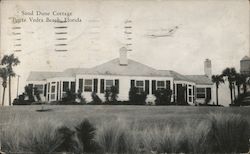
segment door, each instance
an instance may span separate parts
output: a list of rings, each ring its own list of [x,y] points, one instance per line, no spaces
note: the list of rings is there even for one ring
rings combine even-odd
[[[177,84],[177,104],[185,104],[186,100],[185,98],[186,96],[185,91],[186,93],[185,86],[182,86],[182,84]]]
[[[50,101],[56,101],[56,83],[54,82],[51,83],[50,97]]]

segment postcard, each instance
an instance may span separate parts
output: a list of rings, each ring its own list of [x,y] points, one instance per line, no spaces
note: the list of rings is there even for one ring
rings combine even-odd
[[[13,153],[54,153],[58,152],[75,153],[232,153],[247,152],[249,136],[247,130],[250,117],[248,107],[241,107],[250,105],[249,83],[250,65],[249,27],[250,21],[250,6],[248,0],[99,0],[57,0],[53,1],[45,0],[1,0],[0,73],[0,98],[1,102],[0,115],[0,152]],[[223,126],[227,121],[229,126]],[[234,139],[228,138],[231,134]],[[17,138],[8,136],[12,134]],[[233,106],[242,106],[238,108]]]

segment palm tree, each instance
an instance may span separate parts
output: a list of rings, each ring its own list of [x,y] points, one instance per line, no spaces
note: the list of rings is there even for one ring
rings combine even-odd
[[[8,70],[5,68],[0,68],[0,76],[2,79],[3,93],[2,102],[2,106],[4,106],[5,95],[5,91],[7,86]]]
[[[240,86],[243,85],[243,87],[245,83],[246,85],[246,81],[247,77],[245,75],[237,73],[235,79],[235,83],[237,87],[238,95],[239,97],[240,93]]]
[[[220,83],[224,83],[224,80],[222,75],[213,75],[212,78],[212,82],[216,84],[216,105],[219,105],[218,96],[218,90]]]
[[[236,72],[235,68],[227,68],[222,71],[222,75],[227,77],[229,84],[230,93],[231,99],[231,104],[233,104],[233,89],[235,88],[233,88],[235,80]]]
[[[13,70],[13,66],[15,66],[19,64],[20,63],[19,59],[14,56],[14,54],[10,54],[12,55],[4,55],[4,56],[1,61],[2,66],[3,65],[6,65],[6,67],[8,71],[9,88],[9,105],[11,105],[11,78],[15,76],[15,72]]]

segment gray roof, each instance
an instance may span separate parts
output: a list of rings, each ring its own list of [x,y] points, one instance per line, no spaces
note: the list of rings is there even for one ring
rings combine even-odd
[[[205,75],[185,75],[185,76],[197,84],[204,85],[213,85],[213,83],[209,77]]]
[[[128,59],[128,65],[120,65],[119,62],[119,58],[116,58],[105,63],[91,68],[72,68],[66,69],[63,73],[71,74],[73,76],[77,74],[91,74],[96,75],[94,74],[101,75],[113,75],[132,76],[167,76],[171,77],[171,74],[169,73],[163,73],[153,68],[135,61],[130,59]]]
[[[119,58],[117,58],[110,61],[92,68],[91,70],[92,70],[94,74],[114,75],[135,76],[166,76],[157,70],[153,68],[135,61],[130,59],[128,59],[128,65],[120,65],[119,62]]]
[[[207,77],[203,75],[199,76],[195,75],[196,76],[188,76],[182,75],[174,71],[170,70],[158,70],[130,59],[128,59],[128,65],[120,65],[119,62],[119,58],[116,58],[105,63],[91,68],[69,68],[62,72],[31,72],[27,80],[28,81],[44,81],[49,78],[60,77],[73,77],[77,74],[81,74],[102,75],[112,75],[133,76],[145,76],[166,77],[172,77],[175,79],[173,80],[185,81],[194,82],[198,84],[210,84],[211,82]]]
[[[31,71],[29,75],[27,81],[44,81],[48,78],[59,77],[57,76],[62,76],[62,72],[45,72]]]
[[[181,81],[186,81],[193,82],[193,80],[191,80],[185,76],[181,74],[171,70],[160,70],[158,71],[169,76],[173,77],[175,81],[176,80]]]

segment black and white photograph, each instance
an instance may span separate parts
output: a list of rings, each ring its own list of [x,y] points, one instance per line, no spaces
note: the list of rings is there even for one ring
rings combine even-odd
[[[215,154],[228,154],[243,153],[250,154],[250,44],[250,0],[53,0],[0,0],[0,154],[170,154]]]

